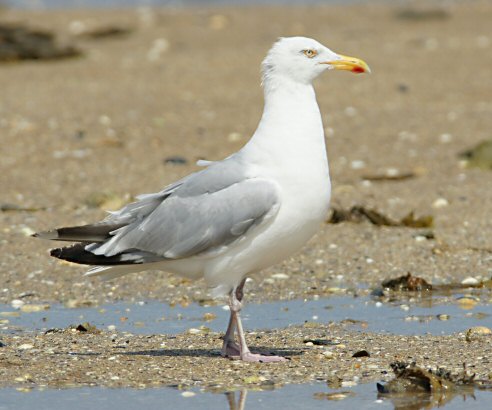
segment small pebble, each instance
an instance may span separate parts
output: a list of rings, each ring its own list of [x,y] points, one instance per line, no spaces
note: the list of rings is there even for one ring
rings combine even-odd
[[[395,177],[399,175],[400,173],[400,171],[396,168],[387,168],[385,172],[385,175],[389,177]]]
[[[29,313],[42,311],[50,309],[50,305],[46,304],[41,305],[31,304],[26,304],[22,306],[21,305],[20,309],[22,312]]]
[[[186,391],[181,393],[182,397],[183,397],[187,398],[192,397],[196,395],[197,394],[191,391]]]
[[[101,125],[110,126],[111,124],[111,118],[109,116],[105,115],[101,115],[99,118],[99,121]]]
[[[449,202],[444,198],[439,198],[435,200],[432,205],[433,208],[437,209],[445,207],[449,205]]]
[[[471,328],[467,330],[466,335],[466,340],[469,342],[480,338],[484,336],[489,336],[492,334],[492,330],[487,327],[483,326],[477,326]]]
[[[444,133],[439,136],[439,141],[442,143],[448,143],[452,141],[452,135],[448,133]]]
[[[363,350],[356,352],[351,356],[354,358],[366,357],[370,357],[370,353],[366,350]]]
[[[25,303],[24,301],[17,299],[13,299],[11,303],[12,308],[16,309],[20,309]]]
[[[362,160],[354,160],[352,161],[351,162],[351,168],[355,170],[359,169],[363,169],[366,165],[364,161]]]
[[[316,399],[321,400],[327,399],[325,400],[338,401],[339,401],[355,394],[352,392],[335,392],[333,393],[316,393],[312,396]]]
[[[474,298],[469,296],[465,296],[457,299],[457,302],[462,309],[471,309],[475,307],[478,302],[477,299]]]
[[[69,23],[68,29],[70,33],[77,36],[87,31],[87,24],[79,20],[74,20]]]
[[[187,159],[181,156],[170,156],[166,158],[165,157],[164,162],[165,164],[182,165],[187,164]]]
[[[240,141],[242,137],[240,133],[236,132],[233,132],[229,134],[227,138],[229,142],[235,142]]]
[[[203,318],[204,321],[211,321],[217,318],[217,316],[215,314],[207,312],[207,313],[204,314],[202,318]]]
[[[147,60],[151,62],[155,62],[159,60],[162,56],[169,48],[169,41],[165,38],[158,38],[153,41],[152,45],[147,54]]]
[[[284,273],[277,273],[272,275],[271,274],[271,278],[278,280],[284,280],[289,278],[289,275],[288,275]]]
[[[28,350],[33,348],[34,346],[31,344],[23,344],[18,347],[19,350]]]
[[[29,227],[25,226],[23,226],[20,231],[24,236],[29,237],[36,233],[35,232],[35,231]]]
[[[466,285],[478,285],[479,283],[479,282],[476,278],[472,277],[469,276],[462,280],[461,284]]]
[[[114,331],[116,330],[116,326],[114,325],[108,325],[107,327],[108,331]]]

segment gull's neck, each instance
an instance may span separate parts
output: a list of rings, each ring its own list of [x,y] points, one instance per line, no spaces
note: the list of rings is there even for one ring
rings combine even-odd
[[[307,84],[296,82],[287,78],[267,77],[263,82],[265,103],[263,114],[257,129],[250,141],[244,148],[246,152],[253,151],[254,155],[260,155],[260,157],[276,155],[288,156],[291,160],[293,155],[298,158],[312,156],[315,151],[317,157],[322,154],[322,158],[326,158],[322,120],[312,84]]]
[[[314,89],[311,83],[299,83],[285,78],[279,79],[269,78],[264,81],[264,97],[265,103],[263,115],[270,121],[272,117],[276,117],[282,114],[289,114],[289,118],[294,112],[301,110],[303,114],[309,113],[319,116],[319,109],[316,100]]]

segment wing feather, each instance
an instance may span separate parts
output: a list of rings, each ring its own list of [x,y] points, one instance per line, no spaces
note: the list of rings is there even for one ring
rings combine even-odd
[[[276,215],[280,205],[278,185],[273,181],[256,177],[248,173],[250,168],[243,163],[240,155],[236,154],[223,161],[211,163],[206,169],[188,176],[156,193],[140,195],[138,200],[109,215],[106,219],[96,224],[79,227],[62,228],[56,231],[40,233],[38,236],[49,239],[75,241],[80,243],[74,246],[53,250],[53,256],[79,263],[110,266],[161,261],[167,259],[179,259],[209,252],[221,252],[256,226],[265,223]]]
[[[273,216],[278,209],[278,190],[275,183],[264,179],[253,178],[244,180],[212,193],[204,192],[198,195],[179,196],[179,191],[164,200],[148,215],[115,232],[113,237],[105,243],[92,245],[91,250],[95,254],[110,257],[132,249],[148,252],[170,259],[177,259],[192,256],[230,244],[254,226],[259,224],[268,216]]]

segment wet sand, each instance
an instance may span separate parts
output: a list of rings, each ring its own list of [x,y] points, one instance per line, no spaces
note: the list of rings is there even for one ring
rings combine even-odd
[[[119,300],[156,299],[166,303],[197,301],[209,298],[204,285],[156,272],[131,275],[109,284],[83,278],[84,268],[61,263],[48,257],[49,243],[29,238],[31,232],[57,226],[87,223],[104,217],[103,208],[116,208],[138,193],[153,192],[196,169],[196,159],[221,159],[240,148],[255,129],[262,111],[262,94],[259,84],[259,63],[277,36],[304,35],[316,38],[338,52],[366,59],[374,73],[368,77],[329,72],[315,84],[326,130],[333,185],[333,206],[347,208],[356,204],[374,208],[397,220],[412,211],[418,216],[434,216],[433,239],[425,239],[428,229],[379,227],[366,223],[326,224],[301,253],[253,278],[247,297],[248,302],[331,295],[336,288],[374,287],[384,279],[410,272],[432,283],[459,282],[467,277],[490,278],[492,271],[491,171],[464,168],[457,154],[491,136],[492,114],[490,69],[492,62],[491,5],[483,1],[446,7],[444,17],[425,19],[398,19],[399,7],[368,5],[290,8],[223,8],[141,11],[125,10],[36,12],[1,10],[0,20],[22,22],[56,31],[63,41],[75,42],[85,53],[85,57],[60,61],[0,64],[0,132],[3,150],[0,159],[0,202],[38,210],[0,212],[0,244],[0,303],[22,298],[26,303],[88,301],[94,304]],[[118,368],[127,373],[114,383],[103,376],[108,372],[92,360],[110,360],[110,334],[79,339],[99,354],[76,361],[68,353],[74,335],[63,333],[51,335],[2,336],[1,363],[7,385],[28,372],[36,383],[51,385],[91,383],[87,371],[101,372],[96,384],[213,384],[215,380],[194,376],[224,365],[243,377],[260,372],[260,365],[238,365],[209,356],[219,347],[218,335],[179,335],[177,339],[155,336],[156,340],[132,337],[133,351],[153,352],[163,340],[172,349],[182,349],[187,359],[164,353],[125,356]],[[485,337],[477,346],[464,343],[461,336],[415,338],[415,353],[405,353],[408,343],[397,336],[352,333],[336,325],[330,332],[344,340],[355,340],[349,349],[367,348],[374,340],[386,349],[375,370],[354,367],[348,352],[339,360],[319,361],[319,352],[303,349],[302,337],[321,330],[297,328],[267,334],[257,345],[297,351],[292,361],[275,367],[275,383],[309,381],[332,372],[376,380],[394,357],[405,355],[427,365],[458,369],[463,361],[474,363],[477,374],[486,377],[491,340]],[[109,25],[129,26],[135,31],[125,37],[103,40],[76,39],[74,31]],[[399,181],[367,182],[364,177],[392,172],[415,172],[416,177]],[[143,383],[134,370],[125,365],[129,359],[143,365],[148,373]],[[17,346],[30,341],[41,347],[18,354]],[[183,156],[187,164],[165,163],[166,157]],[[148,369],[170,366],[169,378]],[[66,375],[59,376],[59,359],[65,362]],[[197,356],[187,350],[190,345],[203,350]],[[51,343],[61,355],[46,353]],[[283,280],[274,279],[280,273],[289,276]]]
[[[470,374],[475,373],[476,380],[489,380],[492,346],[488,337],[467,342],[464,335],[440,336],[402,336],[355,332],[350,327],[337,324],[323,325],[309,323],[304,326],[278,330],[249,332],[249,341],[253,350],[265,354],[273,353],[290,358],[288,362],[271,364],[231,361],[220,357],[221,334],[212,332],[192,335],[186,333],[175,336],[119,334],[105,331],[99,334],[88,334],[70,330],[4,339],[8,345],[0,351],[3,377],[0,386],[49,387],[53,388],[91,386],[130,387],[138,388],[178,385],[184,388],[199,386],[209,390],[222,391],[233,390],[241,387],[269,389],[291,383],[305,383],[324,380],[336,387],[348,387],[372,381],[389,380],[394,376],[389,365],[395,361],[417,362],[422,367],[438,368],[437,364],[456,375],[462,374],[464,362]],[[305,339],[321,339],[335,343],[331,346],[308,346]],[[365,349],[371,357],[353,358],[353,354]]]

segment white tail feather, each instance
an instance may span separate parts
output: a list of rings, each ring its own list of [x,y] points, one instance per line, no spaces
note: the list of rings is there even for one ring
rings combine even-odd
[[[85,273],[85,276],[98,277],[104,281],[107,281],[115,279],[125,275],[129,273],[137,271],[136,267],[131,265],[122,265],[118,266],[97,266],[92,268]]]

